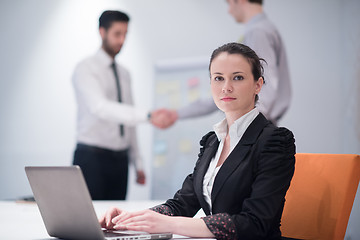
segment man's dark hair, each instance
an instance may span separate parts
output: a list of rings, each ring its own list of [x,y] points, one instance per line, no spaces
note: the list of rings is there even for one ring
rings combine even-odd
[[[107,10],[102,13],[99,19],[99,28],[102,27],[106,29],[106,30],[110,27],[112,23],[116,21],[121,22],[129,22],[130,19],[128,15],[122,12],[118,11]]]

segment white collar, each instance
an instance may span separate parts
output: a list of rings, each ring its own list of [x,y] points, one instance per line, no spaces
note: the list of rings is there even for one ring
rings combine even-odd
[[[111,66],[112,63],[116,61],[101,47],[97,52],[96,55],[97,56],[101,59],[101,63],[102,63],[107,66]]]
[[[240,140],[242,136],[248,127],[251,123],[257,116],[259,112],[257,108],[254,108],[254,109],[245,114],[235,121],[234,122],[230,127],[229,131],[230,137],[230,139],[234,139]],[[226,136],[228,129],[226,118],[221,121],[213,126],[213,128],[216,134],[219,141],[223,141],[223,140]]]

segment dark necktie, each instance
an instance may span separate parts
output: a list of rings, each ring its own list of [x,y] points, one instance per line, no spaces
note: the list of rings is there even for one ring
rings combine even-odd
[[[111,66],[113,70],[116,82],[117,89],[118,101],[121,102],[122,102],[121,93],[120,83],[119,78],[117,71],[115,62],[114,61],[111,65]],[[124,136],[124,127],[121,123],[120,125],[120,135],[123,136]]]

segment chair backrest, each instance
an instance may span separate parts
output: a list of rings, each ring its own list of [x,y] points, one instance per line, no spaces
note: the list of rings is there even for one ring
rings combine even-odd
[[[286,200],[282,217],[281,227],[282,235],[289,238],[304,239],[333,240],[344,239],[347,225],[360,177],[360,156],[352,154],[320,154],[296,153],[295,173],[286,196]]]

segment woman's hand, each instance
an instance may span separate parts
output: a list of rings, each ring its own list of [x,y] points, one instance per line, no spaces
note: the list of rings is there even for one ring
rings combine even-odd
[[[99,221],[101,226],[108,229],[142,231],[152,233],[159,233],[170,232],[176,234],[183,235],[191,237],[214,237],[214,236],[207,227],[205,223],[202,219],[197,218],[185,217],[177,217],[164,215],[151,210],[145,210],[134,212],[127,212],[122,210],[118,208],[110,208],[106,213]]]
[[[125,211],[115,207],[111,207],[99,220],[99,224],[100,222],[101,227],[108,229],[114,229],[115,223],[114,225],[113,220],[115,217],[124,216],[128,214],[130,214],[129,213]]]
[[[130,213],[122,213],[118,215],[112,219],[113,229],[120,230],[126,229],[136,231],[143,231],[151,233],[172,232],[172,226],[174,226],[174,217],[170,217],[150,210],[143,210],[139,211]]]

